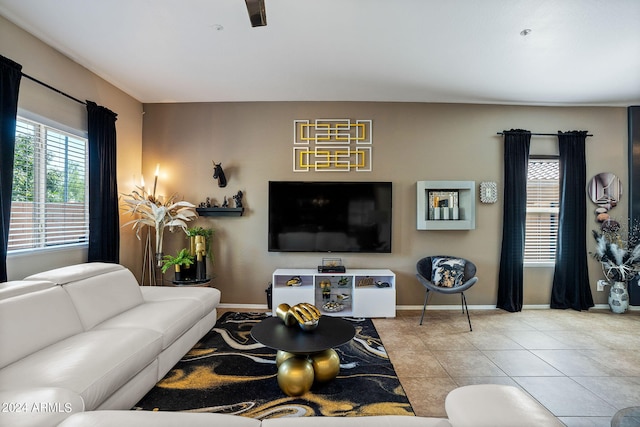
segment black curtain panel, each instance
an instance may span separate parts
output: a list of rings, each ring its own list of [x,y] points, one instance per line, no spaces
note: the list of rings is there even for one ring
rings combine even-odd
[[[589,280],[587,262],[586,233],[586,166],[585,143],[587,135],[587,131],[574,131],[565,133],[559,132],[560,195],[558,232],[555,267],[551,299],[551,308],[565,309],[586,310],[594,306]]]
[[[116,178],[116,123],[117,114],[104,107],[98,105],[91,101],[87,101],[88,121],[89,159],[89,239],[88,262],[119,262],[119,225],[118,196]]]
[[[14,154],[15,143],[16,121],[19,88],[22,75],[21,72],[22,66],[5,57],[0,55],[0,219],[1,223],[0,232],[0,282],[7,281],[7,267],[6,263],[8,246],[12,191]]]
[[[629,161],[628,165],[629,175],[629,229],[636,227],[640,227],[640,106],[630,106],[628,109],[628,155]],[[636,306],[640,306],[640,274],[636,274],[632,280],[628,282],[629,299],[630,305]]]
[[[503,131],[504,137],[504,168],[503,231],[499,275],[497,307],[512,312],[521,311],[523,302],[523,271],[526,215],[526,195],[528,162],[531,136],[531,132],[523,130]]]

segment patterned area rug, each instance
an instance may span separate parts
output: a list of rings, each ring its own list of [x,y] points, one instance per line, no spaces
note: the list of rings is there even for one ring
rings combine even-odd
[[[275,351],[255,342],[250,335],[252,326],[266,317],[265,313],[226,313],[218,321],[215,326],[134,408],[140,410],[157,410],[226,413],[261,419],[288,416],[332,416],[415,415],[374,326],[370,319],[344,318],[354,323],[356,335],[352,341],[336,348],[341,360],[340,373],[335,380],[322,384],[314,384],[310,392],[298,397],[289,397],[280,390],[276,377]]]

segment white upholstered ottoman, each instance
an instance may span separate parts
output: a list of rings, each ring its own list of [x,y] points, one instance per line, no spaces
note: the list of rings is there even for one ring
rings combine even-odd
[[[522,390],[514,386],[488,384],[459,387],[450,392],[446,397],[445,406],[449,421],[455,427],[530,427],[565,426],[551,412]]]

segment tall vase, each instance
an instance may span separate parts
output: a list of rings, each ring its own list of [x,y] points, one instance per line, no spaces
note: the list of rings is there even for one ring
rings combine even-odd
[[[154,268],[154,273],[153,271],[154,276],[153,280],[154,280],[156,286],[162,286],[163,284],[163,275],[161,267],[163,264],[163,260],[164,254],[162,253],[157,253],[155,254],[156,260],[156,264]]]
[[[624,313],[628,310],[629,304],[629,296],[627,288],[627,282],[616,282],[611,285],[608,299],[608,303],[612,312],[615,313]]]

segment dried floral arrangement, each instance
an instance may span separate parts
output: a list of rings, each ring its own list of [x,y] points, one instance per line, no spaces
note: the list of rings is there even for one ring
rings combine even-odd
[[[148,194],[142,187],[135,187],[139,190],[135,190],[129,194],[124,194],[122,200],[125,206],[126,212],[134,216],[139,215],[137,218],[130,221],[123,225],[123,227],[131,224],[136,233],[137,238],[140,239],[140,231],[145,226],[154,227],[156,236],[155,247],[156,254],[163,254],[163,240],[164,230],[167,226],[171,232],[175,227],[179,227],[187,234],[187,223],[198,216],[194,205],[185,201],[176,201],[177,194],[173,195],[164,202],[156,198],[154,194]],[[162,266],[162,259],[161,255],[157,261],[159,267]]]
[[[597,244],[595,252],[591,254],[602,264],[603,272],[609,281],[616,282],[626,282],[632,279],[640,270],[640,226],[632,224],[627,232],[616,220],[610,219],[602,223],[601,232],[593,230],[592,233]]]

